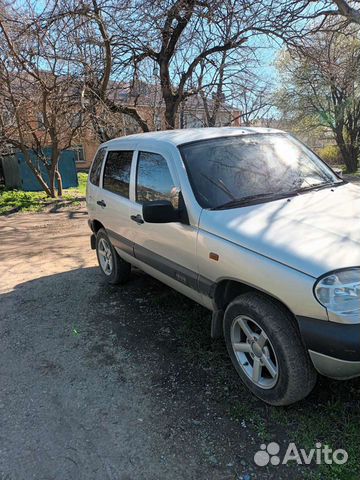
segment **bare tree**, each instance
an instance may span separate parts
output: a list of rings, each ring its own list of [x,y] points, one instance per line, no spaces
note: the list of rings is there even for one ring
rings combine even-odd
[[[272,94],[272,84],[256,83],[255,85],[250,79],[248,84],[241,88],[236,97],[237,101],[237,107],[240,113],[239,114],[241,122],[244,126],[251,126],[259,122],[266,123],[270,112],[273,107]]]
[[[288,0],[281,2],[262,0],[257,2],[186,0],[124,0],[120,5],[113,0],[68,0],[47,2],[42,9],[31,5],[31,0],[27,0],[28,4],[19,15],[12,13],[12,23],[2,18],[1,27],[12,64],[6,64],[4,56],[3,72],[11,71],[11,77],[22,75],[18,82],[32,81],[36,88],[32,97],[46,99],[36,105],[43,105],[44,131],[35,141],[36,129],[21,125],[21,132],[27,131],[26,146],[38,151],[46,138],[53,146],[54,157],[50,163],[51,178],[58,176],[57,153],[72,141],[72,129],[57,129],[79,107],[83,118],[89,118],[100,142],[105,141],[121,132],[127,132],[128,128],[147,131],[158,127],[160,114],[164,112],[165,128],[176,128],[179,111],[192,96],[202,98],[207,125],[216,125],[222,108],[235,104],[242,109],[243,123],[249,123],[266,108],[265,89],[247,75],[252,56],[258,47],[254,37],[271,35],[291,43],[310,29],[304,20],[316,18],[316,14],[307,8],[312,2]],[[154,71],[151,95],[143,102],[149,85],[149,72]],[[4,84],[8,92],[10,87],[4,76]],[[20,119],[24,123],[26,116],[22,115]],[[65,85],[69,93],[65,95]],[[149,97],[151,106],[149,115]]]
[[[251,48],[246,57],[244,48],[241,57],[236,56],[236,52],[223,52],[219,61],[215,61],[210,70],[201,73],[197,82],[203,82],[203,85],[198,87],[204,108],[205,116],[205,126],[228,126],[239,123],[248,126],[259,120],[264,119],[272,107],[271,94],[273,86],[269,79],[262,78],[259,74],[260,66],[254,57]]]
[[[340,150],[348,171],[353,172],[357,170],[359,162],[360,150],[360,39],[358,31],[348,30],[342,33],[332,31],[320,32],[308,38],[306,44],[299,47],[290,49],[283,58],[280,67],[282,78],[282,86],[277,95],[278,105],[287,117],[292,117],[313,129],[319,127],[325,128],[331,132]]]
[[[179,107],[189,96],[196,94],[203,88],[203,81],[200,90],[193,87],[194,83],[194,76],[200,75],[204,65],[209,64],[219,71],[218,87],[221,91],[222,67],[225,53],[235,51],[239,52],[244,46],[250,45],[250,39],[257,35],[275,35],[279,37],[291,36],[295,34],[294,25],[302,15],[303,7],[299,9],[294,2],[284,1],[280,6],[272,2],[262,1],[249,3],[232,0],[209,2],[193,0],[179,0],[170,3],[163,15],[164,2],[158,1],[144,2],[144,6],[140,11],[140,22],[149,32],[142,41],[133,38],[134,51],[134,60],[137,64],[145,58],[150,58],[159,66],[162,94],[165,105],[166,128],[174,128]],[[222,98],[223,93],[219,92],[218,99]]]
[[[81,106],[82,87],[72,73],[71,64],[64,59],[62,32],[55,26],[44,28],[41,17],[28,3],[25,11],[7,13],[6,17],[0,13],[1,50],[0,59],[0,86],[2,94],[0,98],[0,137],[3,142],[22,152],[27,164],[46,193],[52,197],[56,196],[56,182],[59,196],[62,194],[62,181],[58,166],[61,152],[71,146],[72,141],[83,125],[83,110]],[[44,176],[41,164],[45,167],[49,179]]]
[[[220,112],[220,110],[225,103],[225,93],[224,93],[226,77],[226,69],[227,51],[222,51],[219,63],[214,70],[215,72],[215,77],[211,81],[208,89],[201,87],[199,88],[201,97],[203,102],[206,119],[206,126],[213,127],[217,125]],[[203,81],[204,75],[202,71],[200,77]]]
[[[71,54],[71,60],[79,78],[83,79],[85,91],[85,106],[93,125],[94,130],[100,142],[108,140],[114,130],[111,126],[128,116],[128,123],[136,124],[142,132],[149,131],[149,125],[138,107],[139,96],[135,94],[136,76],[133,65],[129,63],[128,56],[131,49],[124,26],[129,20],[136,8],[130,0],[124,0],[120,6],[117,2],[110,0],[92,0],[79,2],[72,0],[67,0],[55,4],[55,8],[46,12],[46,18],[47,24],[60,24],[66,33],[66,42],[72,45]],[[110,122],[110,129],[106,128]]]
[[[249,58],[249,52],[258,48],[252,39],[260,35],[277,37],[289,42],[305,34],[310,28],[304,20],[315,18],[314,12],[308,8],[312,1],[284,0],[280,2],[261,0],[257,2],[240,2],[236,0],[217,0],[210,2],[202,0],[124,0],[121,5],[113,0],[65,0],[55,3],[54,8],[48,8],[47,19],[49,23],[62,23],[67,33],[68,42],[78,50],[73,49],[73,60],[77,65],[78,74],[83,78],[86,89],[86,104],[100,141],[106,140],[108,136],[104,127],[110,114],[128,116],[145,132],[154,127],[154,123],[140,104],[144,94],[138,87],[144,84],[144,69],[157,69],[166,128],[176,128],[180,105],[184,106],[189,97],[201,94],[203,99],[208,85],[212,83],[212,111],[207,111],[207,123],[214,124],[221,98],[228,93],[225,83],[224,59],[231,53],[236,59],[233,66],[241,70]],[[207,72],[200,83],[196,81],[203,72]],[[215,82],[209,80],[209,76],[216,78]]]

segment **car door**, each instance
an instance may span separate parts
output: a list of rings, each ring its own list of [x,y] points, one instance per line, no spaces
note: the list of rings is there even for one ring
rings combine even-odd
[[[133,246],[130,240],[132,223],[130,219],[131,203],[129,198],[130,194],[130,181],[131,167],[134,155],[134,150],[128,149],[109,149],[105,161],[102,175],[101,190],[98,194],[97,203],[101,211],[100,219],[105,228],[114,247],[131,255],[133,254]]]
[[[134,179],[133,201],[131,207],[131,211],[135,258],[161,274],[161,280],[176,288],[201,303],[201,297],[198,293],[198,272],[196,254],[197,225],[175,222],[163,224],[153,224],[144,222],[142,218],[142,206],[144,202],[159,200],[170,200],[176,209],[179,196],[180,186],[175,169],[171,168],[171,164],[165,156],[153,151],[143,151],[139,150],[137,155]]]

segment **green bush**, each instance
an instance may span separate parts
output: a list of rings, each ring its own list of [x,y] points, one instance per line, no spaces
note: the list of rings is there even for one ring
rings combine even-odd
[[[318,155],[326,162],[330,165],[339,165],[343,164],[343,160],[338,146],[334,145],[328,145],[318,150]]]

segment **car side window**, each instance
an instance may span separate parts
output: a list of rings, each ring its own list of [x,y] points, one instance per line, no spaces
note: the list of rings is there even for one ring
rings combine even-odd
[[[106,152],[106,148],[100,148],[97,153],[93,161],[91,169],[89,178],[91,183],[96,186],[99,186],[100,178],[102,163],[105,157]]]
[[[103,188],[114,193],[129,199],[129,191],[130,175],[133,151],[109,151],[106,162],[105,167],[103,181]]]
[[[170,200],[174,205],[174,198],[177,194],[177,190],[175,186],[166,161],[164,157],[159,154],[146,152],[139,152],[137,168],[136,191],[136,201],[140,203],[157,200]]]

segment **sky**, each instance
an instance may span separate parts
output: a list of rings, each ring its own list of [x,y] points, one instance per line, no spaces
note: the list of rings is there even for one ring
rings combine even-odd
[[[278,77],[275,65],[277,58],[283,47],[278,40],[267,38],[264,42],[264,37],[261,37],[256,40],[255,44],[258,50],[257,55],[259,61],[259,75],[271,83],[276,84],[278,80]]]
[[[257,56],[259,63],[258,67],[256,70],[257,75],[262,79],[263,79],[271,85],[276,87],[278,80],[278,76],[276,71],[275,64],[278,55],[282,48],[280,41],[262,35],[259,37],[255,37],[253,41],[250,42],[257,48]],[[49,0],[33,0],[34,7],[39,13],[43,11]],[[22,0],[15,0],[15,4],[24,6],[24,1]]]

